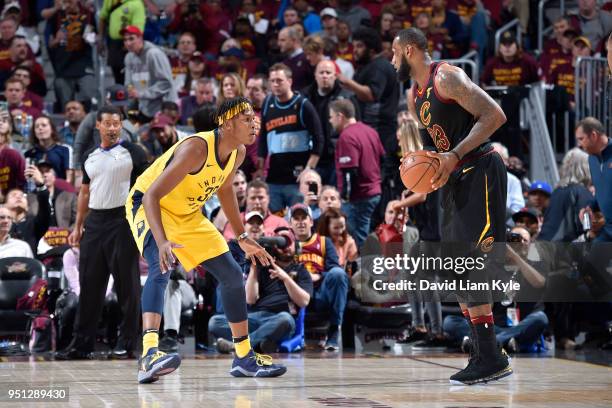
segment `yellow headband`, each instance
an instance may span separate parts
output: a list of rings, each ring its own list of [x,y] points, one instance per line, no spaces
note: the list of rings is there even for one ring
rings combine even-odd
[[[217,122],[219,126],[228,121],[240,113],[248,110],[252,110],[251,104],[247,102],[241,102],[241,103],[227,111],[222,115],[217,117]]]

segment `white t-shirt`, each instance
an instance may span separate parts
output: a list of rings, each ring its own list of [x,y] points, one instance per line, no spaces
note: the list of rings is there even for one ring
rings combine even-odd
[[[4,242],[0,243],[0,259],[4,258],[13,257],[19,257],[34,258],[32,251],[28,243],[21,240],[8,237]]]

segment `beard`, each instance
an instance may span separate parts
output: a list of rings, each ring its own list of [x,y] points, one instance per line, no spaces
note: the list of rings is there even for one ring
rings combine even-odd
[[[355,58],[355,61],[358,65],[363,66],[367,65],[371,60],[371,57],[368,49],[360,56]]]
[[[405,56],[402,56],[400,66],[398,72],[397,70],[397,75],[398,79],[400,82],[404,82],[408,81],[411,77],[411,68]]]

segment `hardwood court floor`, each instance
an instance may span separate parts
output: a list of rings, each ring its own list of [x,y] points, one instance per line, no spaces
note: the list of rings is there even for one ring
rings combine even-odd
[[[307,355],[277,356],[290,368],[285,376],[275,379],[235,379],[227,373],[231,362],[228,358],[200,357],[184,359],[180,370],[151,385],[136,385],[136,361],[85,361],[63,362],[24,360],[0,362],[0,389],[5,389],[10,384],[46,386],[50,384],[69,387],[70,401],[65,403],[32,403],[28,406],[43,407],[69,406],[74,407],[131,407],[154,408],[167,406],[252,408],[263,407],[370,407],[374,408],[395,407],[568,407],[612,407],[612,368],[574,361],[552,358],[513,358],[514,375],[496,384],[467,387],[450,386],[448,376],[464,365],[466,360],[463,356],[454,355],[396,356],[358,356],[346,354],[342,357],[305,354]],[[26,406],[13,403],[0,402],[1,407]]]

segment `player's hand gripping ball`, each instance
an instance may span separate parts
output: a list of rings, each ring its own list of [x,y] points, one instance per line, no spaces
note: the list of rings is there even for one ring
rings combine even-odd
[[[415,193],[429,193],[433,191],[431,180],[436,173],[440,165],[439,159],[428,156],[426,151],[421,150],[412,152],[405,156],[400,167],[400,173],[402,181],[406,188]]]

